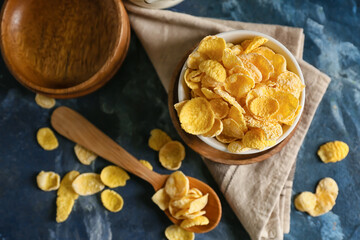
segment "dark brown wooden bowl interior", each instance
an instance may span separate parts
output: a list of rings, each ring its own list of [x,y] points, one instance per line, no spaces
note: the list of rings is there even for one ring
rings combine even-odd
[[[25,86],[34,91],[55,97],[61,98],[76,97],[93,91],[105,84],[115,73],[124,59],[129,45],[130,30],[128,18],[121,0],[7,0],[3,6],[1,28],[1,46],[3,57],[8,67],[17,80]]]
[[[283,141],[272,148],[262,152],[253,154],[234,154],[225,152],[214,148],[204,142],[199,138],[195,135],[188,134],[181,128],[179,120],[175,109],[174,108],[174,104],[178,102],[178,85],[180,73],[183,65],[187,58],[190,52],[180,61],[172,77],[169,91],[168,102],[168,106],[170,114],[171,119],[177,131],[182,139],[188,146],[201,155],[206,158],[215,162],[224,164],[233,165],[242,165],[260,162],[266,159],[279,152],[288,142],[294,134],[299,123],[301,122],[301,118],[298,123],[294,129]]]

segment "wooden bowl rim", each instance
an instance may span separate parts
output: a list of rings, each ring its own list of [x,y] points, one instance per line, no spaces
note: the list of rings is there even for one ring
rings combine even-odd
[[[302,115],[293,130],[283,141],[279,143],[275,146],[265,151],[257,153],[249,154],[234,154],[225,152],[214,148],[204,142],[199,138],[195,135],[188,134],[181,128],[179,120],[176,111],[173,104],[178,102],[178,93],[177,89],[180,73],[183,66],[186,60],[188,55],[192,52],[194,48],[193,48],[186,54],[178,64],[172,76],[169,90],[168,99],[168,106],[171,119],[175,128],[184,142],[193,150],[202,156],[214,162],[223,164],[228,165],[245,165],[260,162],[265,160],[277,153],[286,145],[295,133],[299,125],[302,120]]]
[[[118,28],[119,32],[115,45],[111,54],[98,71],[88,79],[74,86],[66,88],[53,88],[43,87],[35,84],[24,75],[17,72],[9,62],[6,52],[6,46],[3,41],[5,35],[3,32],[4,17],[9,0],[5,0],[1,10],[1,18],[0,29],[1,39],[0,43],[1,53],[8,68],[17,81],[27,88],[35,92],[45,95],[57,98],[67,98],[83,96],[96,90],[109,81],[119,68],[124,60],[130,44],[130,25],[127,13],[121,0],[113,0],[117,8],[117,14],[119,22],[121,23]]]

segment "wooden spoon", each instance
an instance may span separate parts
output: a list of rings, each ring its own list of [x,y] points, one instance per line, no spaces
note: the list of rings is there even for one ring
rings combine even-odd
[[[103,158],[123,168],[129,172],[137,176],[150,183],[156,191],[163,187],[167,179],[168,175],[162,175],[150,170],[141,164],[138,160],[92,124],[86,119],[78,113],[71,109],[66,107],[58,107],[52,114],[51,119],[51,123],[54,129],[60,134],[69,139],[94,152]],[[214,190],[204,182],[188,176],[191,188],[197,188],[204,194],[209,193],[208,202],[205,208],[206,214],[205,216],[209,219],[209,224],[202,226],[196,226],[186,229],[196,233],[202,233],[207,232],[215,228],[219,222],[221,217],[222,211],[220,200]],[[179,225],[181,221],[174,218],[169,214],[167,209],[165,213],[173,223]]]

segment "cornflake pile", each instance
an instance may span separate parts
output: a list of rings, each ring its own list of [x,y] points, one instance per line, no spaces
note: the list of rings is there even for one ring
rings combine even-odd
[[[164,188],[162,188],[155,193],[152,198],[153,202],[158,205],[160,209],[164,211],[168,209],[170,214],[176,219],[182,220],[180,227],[184,229],[190,228],[194,226],[205,225],[209,224],[209,220],[206,216],[202,216],[207,212],[203,210],[207,204],[208,200],[208,194],[203,195],[203,194],[199,189],[193,188],[189,189],[189,181],[187,177],[180,171],[176,171],[169,176],[167,180]]]
[[[250,149],[261,149],[275,144],[277,139],[283,134],[283,127],[292,125],[300,112],[299,99],[304,88],[303,84],[298,75],[288,70],[285,57],[264,46],[268,39],[261,37],[257,37],[244,41],[239,44],[226,43],[224,39],[214,36],[207,36],[200,43],[197,50],[190,54],[187,60],[187,68],[185,72],[183,81],[190,91],[189,99],[174,105],[182,127],[186,132],[195,135],[202,135],[206,137],[215,137],[219,142],[227,144],[230,152],[237,153]]]

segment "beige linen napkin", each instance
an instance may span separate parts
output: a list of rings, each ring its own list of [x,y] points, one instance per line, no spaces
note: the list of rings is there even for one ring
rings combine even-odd
[[[164,86],[168,90],[173,73],[181,58],[205,36],[235,29],[242,29],[258,31],[270,35],[284,44],[297,58],[303,72],[306,84],[306,103],[301,121],[294,135],[286,146],[277,154],[262,162],[249,165],[222,165],[204,159],[206,165],[219,185],[222,192],[240,221],[253,239],[283,239],[283,233],[288,233],[290,226],[290,210],[292,185],[295,168],[296,157],[318,105],[322,98],[330,81],[330,78],[302,60],[304,37],[302,29],[275,25],[257,24],[201,18],[169,11],[144,9],[128,3],[126,7],[128,11],[132,28],[142,43]]]

